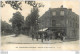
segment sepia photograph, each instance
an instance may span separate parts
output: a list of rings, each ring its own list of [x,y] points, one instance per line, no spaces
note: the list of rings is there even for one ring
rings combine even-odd
[[[26,50],[26,49],[29,50],[27,49],[32,50],[33,50],[35,49],[33,48],[37,48],[35,50],[38,50],[38,49],[43,50],[54,50],[52,49],[57,50],[79,50],[79,24],[80,8],[80,4],[79,0],[73,0],[75,1],[69,0],[71,1],[67,0],[68,1],[63,0],[59,1],[60,0],[56,1],[52,0],[54,1],[0,1],[1,5],[1,17],[0,15],[1,19],[0,18],[1,22],[1,45],[2,49],[7,50],[5,49],[9,50],[7,49],[11,50],[10,49],[12,50],[18,48],[17,50],[21,49],[22,48],[24,49],[21,50]],[[23,47],[21,47],[22,45]],[[32,47],[33,49],[31,49]],[[24,48],[27,48],[25,49]]]

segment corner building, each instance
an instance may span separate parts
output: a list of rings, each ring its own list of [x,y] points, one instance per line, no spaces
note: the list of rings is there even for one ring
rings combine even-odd
[[[61,31],[59,32],[63,31],[66,35],[65,34],[66,38],[70,39],[68,38],[73,39],[78,39],[79,37],[79,16],[75,13],[71,10],[73,9],[62,8],[64,7],[62,6],[59,8],[49,8],[49,10],[44,13],[39,19],[40,22],[39,27],[40,29],[47,28],[53,32],[55,35],[55,32]]]

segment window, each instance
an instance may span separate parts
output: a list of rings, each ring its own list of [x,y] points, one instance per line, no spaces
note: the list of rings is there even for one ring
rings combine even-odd
[[[52,20],[52,26],[56,26],[56,21],[54,20]]]
[[[60,14],[62,16],[64,16],[64,11],[61,11]]]
[[[53,12],[52,15],[55,16],[56,14],[56,12]]]

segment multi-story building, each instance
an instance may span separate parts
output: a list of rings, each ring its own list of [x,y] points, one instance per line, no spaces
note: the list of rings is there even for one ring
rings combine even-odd
[[[53,32],[62,31],[66,34],[66,38],[72,38],[76,39],[79,38],[79,16],[75,13],[71,10],[73,9],[62,8],[64,7],[62,6],[59,8],[49,8],[49,10],[44,13],[39,19],[40,22],[39,27],[40,29],[47,28]]]

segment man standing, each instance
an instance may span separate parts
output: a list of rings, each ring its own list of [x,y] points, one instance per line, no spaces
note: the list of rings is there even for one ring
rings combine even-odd
[[[65,41],[65,32],[62,32],[61,35],[61,40],[64,41]]]
[[[34,34],[32,32],[32,40],[34,40]]]

